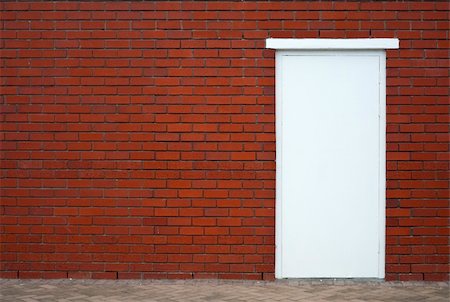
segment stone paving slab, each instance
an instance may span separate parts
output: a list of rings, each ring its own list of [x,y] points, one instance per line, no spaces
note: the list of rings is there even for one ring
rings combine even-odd
[[[199,302],[231,301],[235,302],[258,301],[348,301],[352,302],[371,301],[416,301],[431,302],[450,301],[449,283],[443,282],[436,283],[414,282],[403,283],[397,282],[338,280],[284,280],[272,282],[231,281],[215,280],[71,280],[67,279],[59,280],[22,280],[0,279],[0,301],[37,302],[49,301],[66,302],[82,301],[93,302],[118,302],[127,301],[172,302],[176,301]]]

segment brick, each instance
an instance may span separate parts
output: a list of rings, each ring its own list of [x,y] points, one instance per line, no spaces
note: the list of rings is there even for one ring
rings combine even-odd
[[[124,2],[114,4],[57,2],[53,3],[4,2],[3,7],[3,73],[2,94],[5,102],[2,139],[3,179],[2,201],[13,204],[4,210],[6,234],[32,237],[4,243],[5,247],[33,251],[20,260],[24,268],[5,276],[25,278],[212,278],[273,279],[273,253],[275,173],[274,50],[263,49],[266,37],[343,38],[400,37],[401,49],[387,51],[387,231],[387,280],[448,280],[448,272],[442,272],[446,260],[438,257],[448,245],[445,228],[448,203],[448,135],[447,76],[446,5],[437,3],[267,2]],[[56,247],[67,255],[66,268],[46,265]],[[157,245],[158,257],[146,259],[162,264],[157,267],[145,262],[141,255],[156,252],[147,245]],[[73,243],[86,245],[85,251],[77,255],[77,247],[65,242],[59,234],[69,235]],[[44,235],[40,249],[31,243],[40,232]],[[106,264],[93,265],[94,259],[102,263],[113,262],[106,271]],[[115,234],[119,246],[110,245],[114,240]],[[42,266],[32,262],[38,258]]]

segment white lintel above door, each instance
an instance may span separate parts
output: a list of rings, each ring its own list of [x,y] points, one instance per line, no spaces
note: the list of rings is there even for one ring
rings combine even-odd
[[[299,49],[308,50],[323,50],[332,49],[336,50],[343,49],[367,49],[365,50],[374,49],[395,49],[399,48],[399,40],[396,38],[378,38],[356,39],[294,39],[274,38],[266,39],[266,48],[284,50],[301,50]]]

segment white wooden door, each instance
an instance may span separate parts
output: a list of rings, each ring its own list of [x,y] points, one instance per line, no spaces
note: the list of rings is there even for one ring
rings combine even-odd
[[[384,278],[384,246],[385,134],[384,108],[385,98],[385,50],[342,50],[336,51],[310,50],[306,51],[276,51],[277,89],[277,248],[276,273],[278,278]]]

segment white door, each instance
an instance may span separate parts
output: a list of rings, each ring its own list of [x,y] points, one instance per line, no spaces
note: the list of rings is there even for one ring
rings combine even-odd
[[[276,272],[278,278],[384,278],[384,235],[385,123],[384,119],[385,85],[385,50],[359,50],[317,51],[277,51],[276,59],[277,81],[277,208],[277,249]]]

